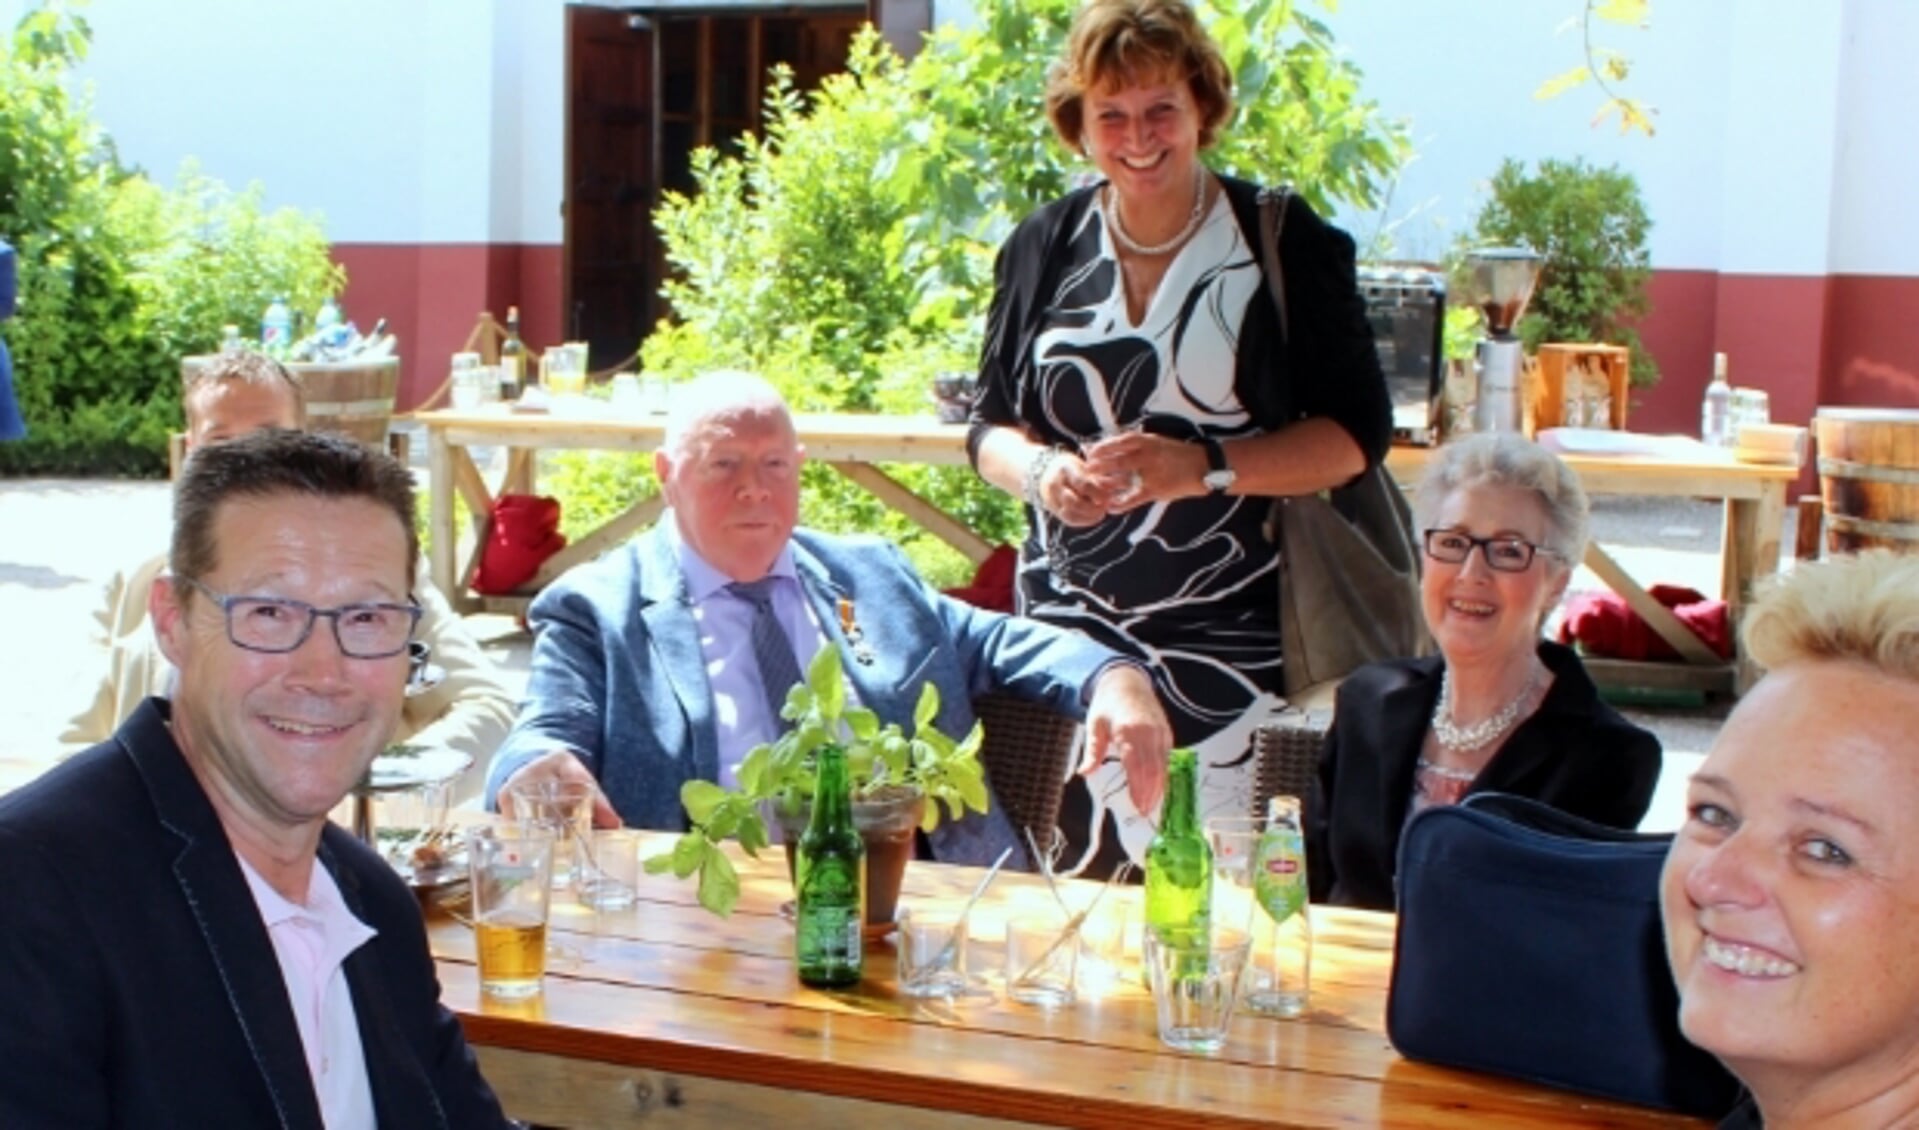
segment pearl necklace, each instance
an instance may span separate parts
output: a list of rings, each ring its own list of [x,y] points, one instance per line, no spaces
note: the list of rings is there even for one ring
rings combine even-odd
[[[1204,188],[1205,170],[1203,165],[1195,160],[1194,202],[1186,224],[1171,239],[1156,245],[1144,245],[1135,241],[1124,229],[1113,189],[1109,181],[1103,196],[1103,207],[1113,236],[1120,245],[1132,253],[1143,256],[1162,255],[1179,247],[1195,233],[1203,217],[1206,192]]]
[[[1502,736],[1518,722],[1522,711],[1539,685],[1539,675],[1536,668],[1516,697],[1502,709],[1490,717],[1470,726],[1458,727],[1453,722],[1453,701],[1450,669],[1443,670],[1441,692],[1432,717],[1431,727],[1438,744],[1447,751],[1456,753],[1481,748]]]

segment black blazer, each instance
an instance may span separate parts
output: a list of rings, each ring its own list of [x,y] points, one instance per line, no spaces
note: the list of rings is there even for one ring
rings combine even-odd
[[[1346,678],[1337,691],[1334,723],[1322,751],[1308,818],[1308,875],[1313,901],[1380,910],[1395,909],[1396,852],[1410,806],[1416,762],[1440,692],[1442,657],[1369,663]],[[1576,654],[1562,645],[1541,641],[1538,654],[1556,679],[1537,711],[1514,730],[1466,791],[1518,794],[1602,824],[1629,829],[1636,827],[1650,803],[1663,760],[1657,737],[1627,721],[1602,701]]]
[[[109,741],[82,753],[0,800],[0,889],[6,899],[0,949],[0,1123],[10,1130],[117,1128],[323,1128],[300,1036],[270,938],[218,818],[166,728],[168,704],[149,698]],[[344,963],[381,1127],[459,1129],[509,1126],[464,1040],[459,1023],[443,1006],[418,904],[403,882],[376,855],[339,827],[326,827],[318,853],[354,913],[379,932]]]

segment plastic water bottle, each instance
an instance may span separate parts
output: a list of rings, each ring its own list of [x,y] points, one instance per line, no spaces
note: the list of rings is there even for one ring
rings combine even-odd
[[[341,311],[333,297],[328,296],[315,316],[314,323],[314,332],[316,336],[323,335],[329,330],[341,322]]]
[[[229,324],[223,326],[222,341],[219,349],[222,354],[231,354],[240,352],[243,346],[237,325]]]
[[[1708,446],[1726,447],[1732,444],[1731,406],[1732,391],[1727,379],[1727,356],[1723,351],[1714,354],[1714,370],[1712,379],[1705,390],[1702,408],[1701,440]]]
[[[283,297],[275,297],[265,310],[262,320],[261,339],[263,352],[275,358],[284,358],[291,346],[292,322],[290,309]]]

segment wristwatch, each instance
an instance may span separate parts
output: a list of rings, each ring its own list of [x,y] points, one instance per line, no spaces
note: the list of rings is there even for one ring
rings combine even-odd
[[[1237,474],[1228,464],[1223,446],[1218,439],[1211,436],[1203,436],[1199,439],[1206,451],[1209,470],[1202,477],[1202,482],[1209,492],[1216,494],[1228,491],[1236,482]]]

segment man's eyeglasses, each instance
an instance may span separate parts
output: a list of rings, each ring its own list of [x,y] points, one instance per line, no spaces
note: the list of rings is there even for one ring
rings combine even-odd
[[[1529,568],[1538,552],[1553,553],[1516,536],[1475,537],[1458,530],[1428,529],[1423,534],[1425,552],[1432,560],[1450,564],[1464,564],[1476,546],[1480,549],[1487,566],[1493,570],[1513,573],[1524,572]]]
[[[182,578],[224,611],[228,639],[239,648],[273,655],[295,651],[306,641],[319,617],[331,618],[334,636],[342,654],[350,658],[375,659],[392,657],[406,651],[423,610],[415,603],[356,603],[325,610],[297,600],[222,594],[191,578]]]

